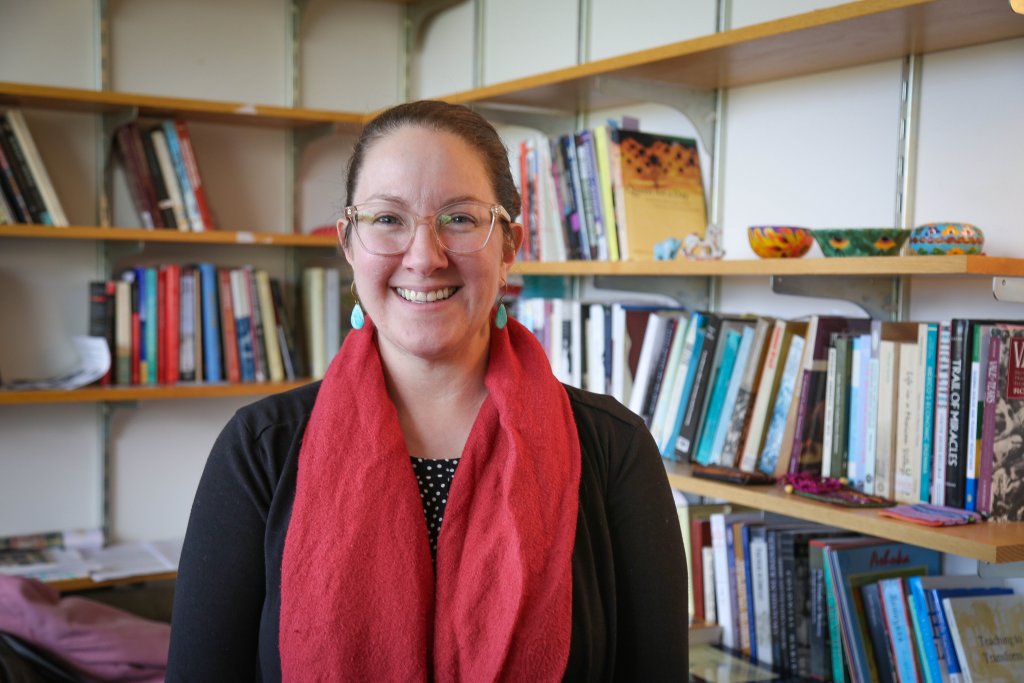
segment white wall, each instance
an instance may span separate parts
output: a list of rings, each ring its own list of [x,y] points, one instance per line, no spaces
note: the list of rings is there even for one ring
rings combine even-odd
[[[291,79],[286,54],[291,27],[288,3],[281,0],[185,0],[169,3],[153,0],[110,0],[110,77],[114,90],[200,99],[276,105],[288,105]],[[250,398],[147,402],[115,406],[109,423],[110,463],[110,504],[115,537],[127,540],[181,535],[184,531],[194,491],[213,440],[234,411]],[[96,404],[0,407],[0,535],[99,525],[102,518],[102,424]],[[87,330],[86,284],[103,273],[101,245],[78,241],[4,240],[0,249],[0,371],[6,377],[52,374],[68,364],[69,337]],[[299,46],[301,106],[364,111],[399,101],[404,43],[401,5],[365,0],[307,2]],[[265,128],[193,123],[190,127],[212,203],[221,228],[290,232],[292,220],[287,196],[289,133]],[[97,88],[99,81],[95,3],[78,0],[48,0],[34,3],[0,0],[0,80],[80,88]],[[26,116],[72,225],[97,225],[97,141],[101,128],[98,116],[28,110]],[[298,226],[303,231],[336,221],[343,203],[344,170],[352,138],[327,131],[299,159]],[[248,247],[184,248],[146,243],[140,250],[114,248],[117,264],[212,261],[225,265],[253,264],[281,277],[291,268],[287,250]],[[114,224],[139,225],[121,177],[114,186]],[[336,259],[330,250],[298,251],[298,259]]]

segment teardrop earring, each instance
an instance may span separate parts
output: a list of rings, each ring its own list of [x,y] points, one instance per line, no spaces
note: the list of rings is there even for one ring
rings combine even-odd
[[[506,308],[503,301],[506,288],[506,283],[502,281],[502,291],[499,297],[499,301],[495,317],[495,328],[501,330],[505,328],[508,322],[508,316]]]
[[[350,324],[352,329],[359,330],[363,328],[365,323],[365,317],[359,301],[354,282],[351,285],[350,290],[355,301],[350,317]]]

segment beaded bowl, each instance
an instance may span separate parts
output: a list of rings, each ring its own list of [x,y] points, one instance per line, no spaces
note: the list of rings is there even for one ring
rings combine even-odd
[[[898,255],[910,232],[899,228],[884,228],[866,227],[864,228],[846,228],[814,229],[813,234],[823,253],[827,257],[889,256]]]
[[[908,249],[915,254],[924,255],[962,255],[981,254],[984,241],[983,231],[974,225],[963,223],[931,223],[918,226],[911,231],[908,242]]]
[[[750,226],[748,230],[748,239],[751,247],[755,254],[762,258],[797,258],[802,256],[809,250],[813,243],[812,231],[806,228],[790,226]]]

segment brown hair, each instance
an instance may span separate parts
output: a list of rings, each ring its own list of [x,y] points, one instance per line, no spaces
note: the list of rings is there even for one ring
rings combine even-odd
[[[362,131],[349,161],[346,184],[347,205],[353,204],[356,187],[366,153],[378,140],[405,126],[416,126],[435,131],[447,132],[457,136],[477,151],[481,157],[498,201],[514,219],[520,212],[521,206],[520,196],[511,174],[507,149],[493,126],[479,114],[465,106],[432,100],[421,100],[397,105],[382,112],[369,122]],[[502,225],[507,239],[510,233],[508,225]],[[348,227],[344,240],[348,241]]]

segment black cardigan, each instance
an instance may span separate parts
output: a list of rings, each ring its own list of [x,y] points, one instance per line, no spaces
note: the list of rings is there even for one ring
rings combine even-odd
[[[687,588],[685,558],[678,520],[664,468],[652,438],[640,419],[611,398],[566,387],[579,433],[582,455],[578,521],[572,563],[572,635],[566,681],[680,681],[688,679]],[[296,486],[296,468],[301,440],[320,385],[316,383],[256,402],[239,410],[218,437],[203,473],[193,505],[180,565],[173,611],[168,681],[279,681],[281,677],[278,641],[281,560]],[[387,499],[385,491],[357,492]]]

